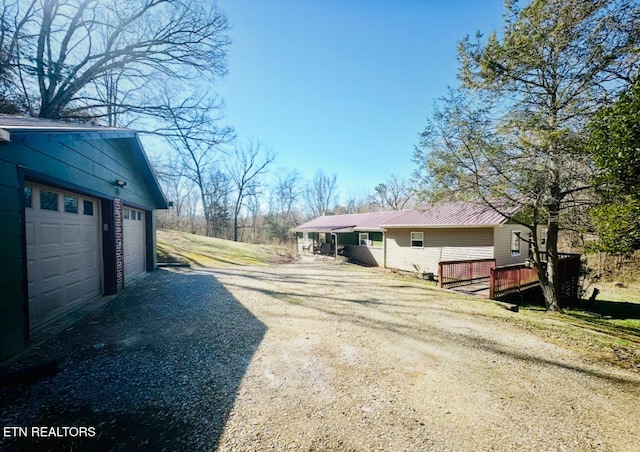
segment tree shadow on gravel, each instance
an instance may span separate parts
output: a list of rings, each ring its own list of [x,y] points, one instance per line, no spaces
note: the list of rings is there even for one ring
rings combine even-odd
[[[35,383],[0,388],[0,417],[3,427],[27,427],[27,437],[18,437],[19,431],[0,438],[1,450],[216,450],[246,370],[267,329],[211,275],[159,270],[137,281],[121,294],[71,327],[21,356],[7,370],[18,369],[53,360],[58,364],[59,373]],[[84,437],[72,435],[78,431],[63,427],[94,427],[95,435]],[[33,437],[33,426],[60,427],[46,432],[48,437]]]
[[[505,356],[517,361],[540,366],[541,372],[550,367],[562,369],[624,385],[637,383],[637,379],[618,376],[587,365],[571,364],[529,352],[473,334],[432,323],[427,326],[418,324],[411,316],[404,316],[398,312],[388,312],[388,320],[382,320],[377,316],[370,316],[370,312],[377,312],[380,307],[399,306],[398,301],[386,299],[365,300],[351,297],[348,289],[352,284],[345,285],[346,289],[331,296],[317,293],[304,296],[291,291],[280,291],[252,286],[247,281],[234,284],[226,283],[230,287],[235,286],[271,297],[285,303],[298,305],[332,318],[338,319],[342,322],[391,333],[411,339],[438,344],[457,344],[462,348],[473,348],[497,355]],[[472,320],[478,314],[460,312],[450,308],[425,304],[418,315],[426,315],[438,312]],[[358,306],[357,310],[345,309],[345,304]],[[376,292],[379,297],[385,288],[381,287]],[[242,275],[250,280],[254,277]],[[287,318],[291,319],[291,314],[287,314]],[[308,284],[316,284],[312,280]]]

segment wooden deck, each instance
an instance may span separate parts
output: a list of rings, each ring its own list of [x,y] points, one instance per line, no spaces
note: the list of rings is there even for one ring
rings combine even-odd
[[[449,289],[457,292],[475,296],[482,298],[489,299],[490,297],[490,286],[488,281],[480,282],[456,287]]]
[[[460,286],[448,289],[454,291],[468,295],[474,296],[485,299],[490,300],[507,310],[514,312],[518,312],[519,308],[517,304],[514,304],[496,300],[491,300],[490,295],[490,286],[489,282],[478,282],[480,283],[471,284],[463,286]]]
[[[493,258],[467,261],[443,261],[439,263],[439,271],[438,286],[459,292],[488,299],[504,301],[515,295],[521,295],[526,291],[539,286],[538,275],[538,270],[528,263],[497,267]],[[560,281],[561,297],[566,300],[575,300],[578,296],[578,289],[581,266],[581,258],[580,254],[559,253],[558,266],[558,277]]]

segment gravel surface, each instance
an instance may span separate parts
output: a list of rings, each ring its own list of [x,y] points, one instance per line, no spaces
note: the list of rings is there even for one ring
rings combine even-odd
[[[160,270],[141,279],[132,287],[57,336],[11,363],[14,369],[55,358],[60,372],[33,384],[0,388],[0,426],[94,426],[94,438],[3,438],[0,447],[7,450],[133,450],[527,450],[640,450],[640,378],[635,374],[587,362],[574,353],[545,342],[501,319],[515,314],[488,303],[428,287],[425,283],[376,270],[324,260],[266,267],[237,267],[229,269],[177,271]]]

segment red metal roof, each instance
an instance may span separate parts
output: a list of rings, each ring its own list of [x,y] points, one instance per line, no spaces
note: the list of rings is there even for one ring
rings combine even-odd
[[[499,225],[506,222],[507,218],[486,206],[467,202],[451,202],[447,203],[440,203],[424,206],[418,209],[414,209],[406,212],[381,225],[385,227],[408,227],[415,226],[430,227],[441,226],[445,227],[458,226],[486,226]]]
[[[331,215],[318,217],[297,227],[294,231],[336,231],[343,232],[363,230],[379,230],[383,228],[424,227],[466,227],[493,226],[503,224],[507,221],[507,218],[486,206],[465,202],[452,202],[433,204],[410,210],[338,215]]]
[[[389,211],[387,212],[378,212],[354,214],[320,216],[295,228],[296,231],[308,230],[329,231],[333,231],[338,229],[355,230],[370,230],[381,229],[381,224],[393,220],[393,218],[407,211]]]

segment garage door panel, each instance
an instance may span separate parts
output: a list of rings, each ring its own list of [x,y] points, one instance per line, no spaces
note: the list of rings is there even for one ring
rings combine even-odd
[[[97,276],[92,276],[94,277],[89,277],[84,279],[82,282],[82,290],[85,295],[89,295],[93,293],[95,287],[100,284],[100,281]]]
[[[63,269],[62,262],[62,258],[59,256],[52,256],[50,257],[43,257],[39,263],[38,267],[39,266],[41,270],[42,280],[45,283],[57,282],[52,280],[60,280]]]
[[[77,282],[73,283],[66,286],[66,303],[74,303],[79,301],[83,298],[84,294],[84,290],[83,285],[81,280]]]
[[[33,222],[25,221],[25,234],[27,253],[33,249],[35,245],[35,230]]]
[[[36,239],[36,246],[57,247],[61,245],[61,225],[53,223],[40,223],[38,233]]]
[[[37,297],[36,300],[40,302],[38,304],[41,313],[45,313],[50,312],[56,309],[60,306],[60,301],[63,297],[63,288],[59,286],[49,290],[44,289],[39,299],[39,301]]]
[[[65,269],[67,273],[74,272],[79,272],[82,267],[83,257],[81,253],[71,253],[65,255]]]
[[[30,286],[34,283],[34,282],[36,278],[36,274],[37,268],[36,263],[34,259],[27,259],[27,273],[28,277],[27,279],[29,287],[30,290],[31,288]]]
[[[27,262],[29,297],[30,325],[34,328],[82,303],[98,296],[102,293],[101,263],[99,217],[95,215],[83,215],[72,210],[65,212],[64,205],[60,202],[57,210],[40,209],[39,196],[42,190],[57,194],[59,200],[77,198],[80,206],[83,200],[96,204],[98,200],[52,188],[26,182],[32,189],[32,196],[35,198],[31,208],[25,208],[25,217],[27,248]],[[49,207],[53,205],[44,204]]]
[[[64,246],[70,246],[77,245],[81,243],[83,237],[82,233],[81,226],[77,224],[64,224]]]
[[[99,269],[97,266],[94,255],[88,251],[83,253],[80,259],[79,259],[83,268],[87,270],[86,274],[87,273],[97,273]]]
[[[146,268],[145,264],[146,260],[146,256],[145,252],[146,248],[145,238],[144,213],[140,210],[128,207],[124,207],[123,224],[123,256],[125,281],[126,281],[145,272]]]
[[[82,237],[83,242],[88,243],[94,243],[97,239],[97,232],[93,226],[91,225],[83,225],[82,228],[82,232],[81,236],[79,233],[78,237]]]

